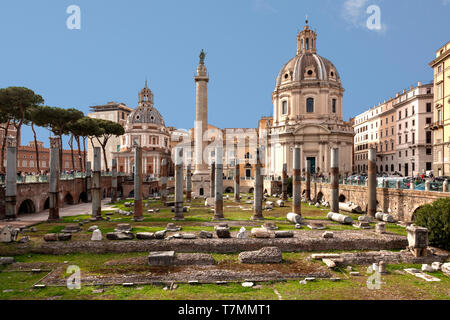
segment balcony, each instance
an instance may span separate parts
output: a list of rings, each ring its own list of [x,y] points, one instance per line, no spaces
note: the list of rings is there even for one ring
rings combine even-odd
[[[437,121],[439,122],[435,122],[426,126],[425,129],[436,130],[440,129],[444,127],[443,122],[444,121]]]

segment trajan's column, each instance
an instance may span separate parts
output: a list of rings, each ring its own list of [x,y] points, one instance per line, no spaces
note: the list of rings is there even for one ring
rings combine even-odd
[[[194,133],[194,161],[195,168],[192,180],[192,191],[195,196],[209,196],[210,182],[208,164],[204,157],[204,152],[207,147],[207,142],[203,139],[206,131],[208,130],[208,117],[207,94],[207,86],[209,79],[207,72],[207,69],[204,63],[206,55],[203,49],[200,54],[200,61],[197,70],[197,75],[195,76],[196,88],[196,117]]]

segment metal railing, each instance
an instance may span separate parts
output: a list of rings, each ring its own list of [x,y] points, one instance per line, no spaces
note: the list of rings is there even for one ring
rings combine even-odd
[[[26,175],[24,176],[17,176],[16,180],[17,184],[23,184],[44,183],[49,183],[49,175]],[[78,172],[76,173],[70,174],[60,173],[60,181],[68,181],[78,179],[86,178],[87,174],[84,172]],[[4,175],[0,175],[0,185],[4,185],[6,182],[6,178]],[[107,177],[112,176],[112,172],[102,172],[102,177]],[[118,173],[118,176],[127,176],[127,174],[122,173]]]

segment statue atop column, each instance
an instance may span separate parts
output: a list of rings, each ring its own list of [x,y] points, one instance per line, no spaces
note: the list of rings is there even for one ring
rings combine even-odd
[[[200,54],[200,64],[203,65],[204,65],[204,61],[205,61],[206,54],[202,48],[202,50]]]

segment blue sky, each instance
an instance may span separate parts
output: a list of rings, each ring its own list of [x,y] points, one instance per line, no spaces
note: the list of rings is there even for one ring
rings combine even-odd
[[[156,105],[168,125],[180,128],[192,128],[195,115],[195,84],[193,79],[200,51],[203,47],[207,53],[206,64],[211,78],[209,86],[209,122],[220,127],[256,127],[259,117],[272,114],[271,96],[277,74],[284,64],[296,54],[296,32],[304,26],[305,16],[309,17],[311,27],[318,31],[318,53],[332,61],[339,70],[345,90],[343,118],[347,119],[419,81],[428,82],[434,78],[429,64],[438,49],[450,39],[450,0],[322,0],[312,1],[296,0],[227,0],[156,1],[142,0],[117,1],[95,0],[1,0],[0,5],[0,32],[2,43],[0,54],[0,87],[25,86],[42,95],[47,105],[78,108],[87,114],[90,106],[111,101],[123,102],[134,109],[137,104],[137,95],[147,77],[155,98]],[[68,30],[66,8],[71,5],[78,5],[81,10],[81,30]],[[377,5],[381,10],[382,30],[369,30],[365,24],[370,15],[365,10],[371,5]],[[22,139],[23,145],[32,139],[31,130],[25,128]],[[40,129],[38,137],[48,145],[49,132]]]

